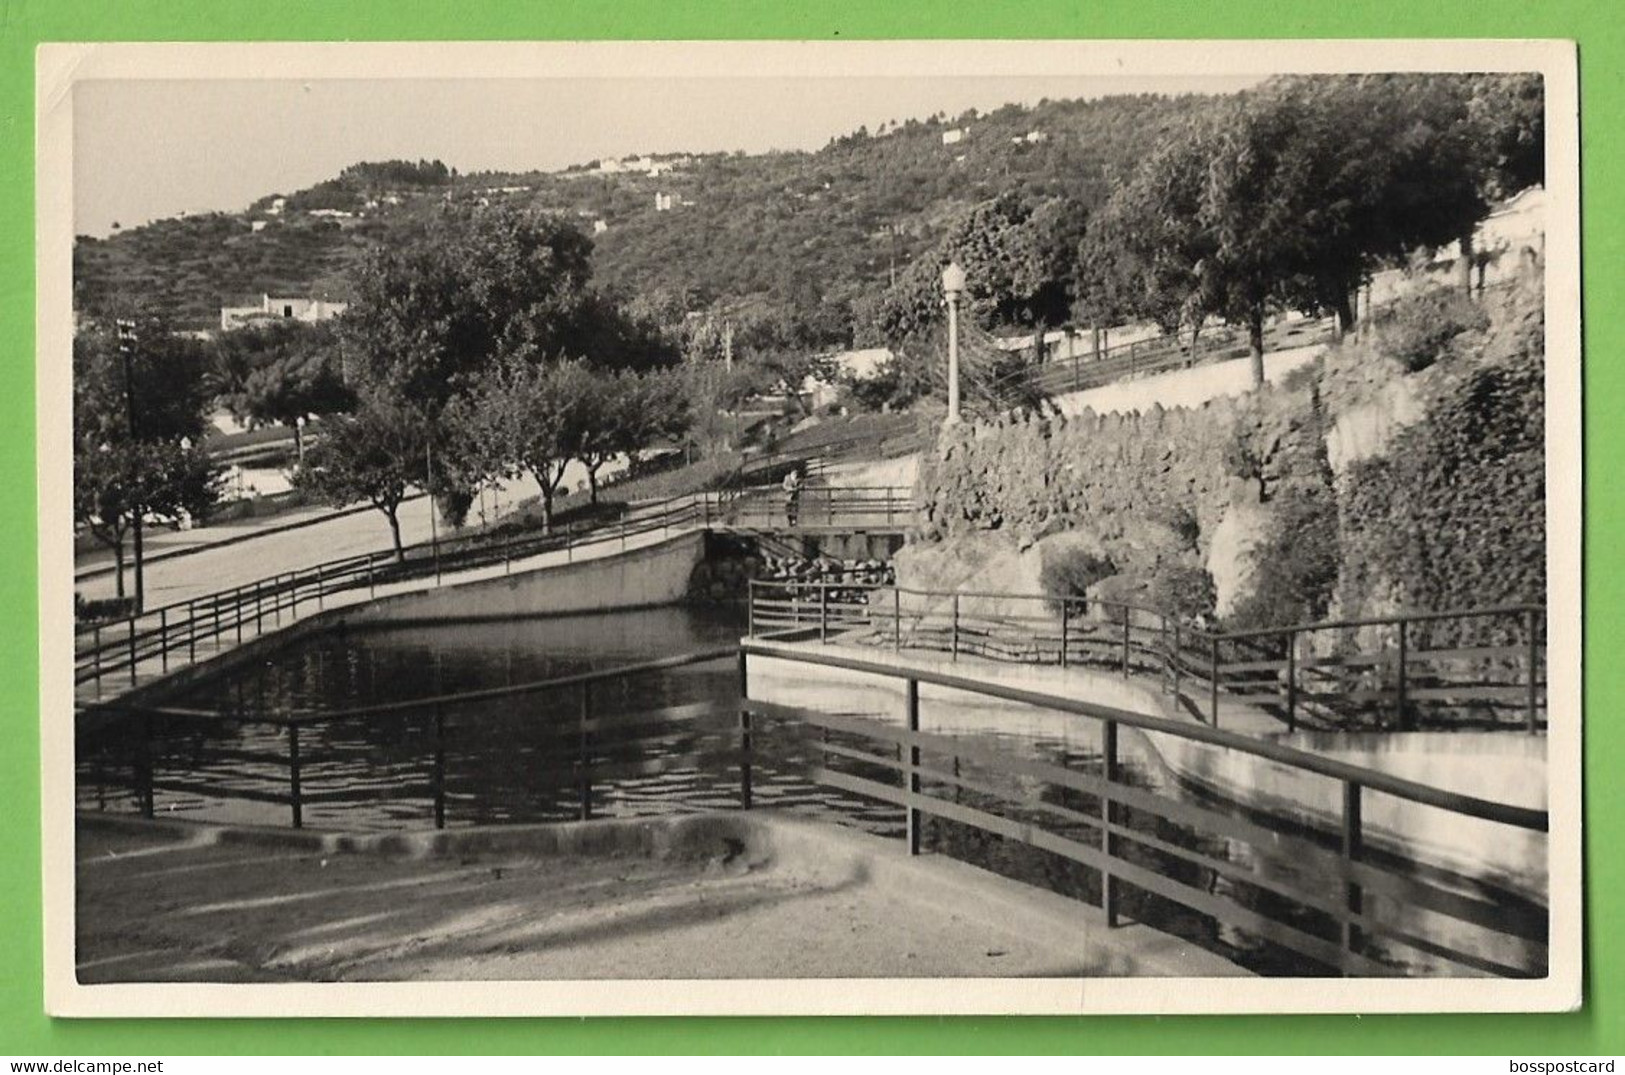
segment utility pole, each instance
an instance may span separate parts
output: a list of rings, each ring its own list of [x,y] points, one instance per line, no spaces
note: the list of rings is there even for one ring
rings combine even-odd
[[[128,450],[137,451],[137,413],[133,381],[133,353],[137,338],[135,322],[131,320],[117,319],[115,325],[123,372],[129,443]],[[143,520],[145,507],[138,498],[133,505],[134,606],[137,615],[144,611]]]
[[[426,464],[425,491],[431,521],[431,543],[436,581],[437,585],[440,580],[440,560],[438,547],[437,508],[433,489],[432,468],[432,440],[425,443]]]

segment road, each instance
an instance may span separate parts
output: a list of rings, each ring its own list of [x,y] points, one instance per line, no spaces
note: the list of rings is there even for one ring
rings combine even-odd
[[[252,539],[150,563],[145,571],[146,607],[153,608],[228,589],[244,583],[328,561],[387,548],[391,541],[388,523],[380,511],[367,510],[292,530],[270,533]],[[419,499],[402,506],[400,516],[402,541],[409,544],[431,539],[430,500]],[[111,597],[115,591],[114,576],[108,574],[85,580],[75,589],[88,599]],[[510,500],[530,495],[534,487],[526,483],[507,491]]]

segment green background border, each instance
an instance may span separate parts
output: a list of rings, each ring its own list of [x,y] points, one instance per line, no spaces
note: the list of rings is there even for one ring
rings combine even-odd
[[[33,349],[33,49],[43,41],[185,40],[874,38],[1537,37],[1578,39],[1581,59],[1582,159],[1584,230],[1587,463],[1620,458],[1625,424],[1612,420],[1625,378],[1609,357],[1622,342],[1618,268],[1625,243],[1620,116],[1625,113],[1625,34],[1614,5],[1584,0],[1382,0],[1235,0],[1201,5],[1184,0],[1042,0],[1019,5],[922,0],[853,0],[802,6],[776,0],[615,0],[611,3],[387,0],[174,2],[86,0],[0,0],[0,360],[0,486],[9,507],[0,516],[0,713],[6,736],[0,759],[0,1054],[176,1054],[217,1052],[858,1051],[1317,1052],[1569,1054],[1625,1051],[1625,856],[1619,852],[1625,801],[1617,760],[1625,755],[1619,704],[1625,697],[1620,661],[1586,662],[1587,1003],[1581,1012],[1557,1015],[951,1019],[385,1020],[53,1021],[43,1015],[40,899]],[[1587,655],[1608,655],[1621,633],[1622,578],[1611,560],[1625,503],[1607,479],[1587,486]]]

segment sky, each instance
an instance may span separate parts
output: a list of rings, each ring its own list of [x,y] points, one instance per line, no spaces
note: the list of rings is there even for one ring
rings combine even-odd
[[[91,80],[74,84],[74,231],[97,236],[184,212],[239,211],[261,196],[306,188],[361,160],[439,159],[463,172],[545,170],[638,153],[817,149],[835,136],[886,122],[1016,103],[1128,93],[1235,92],[1259,80],[1243,76],[1007,77],[898,76],[849,78],[765,77],[287,80]]]

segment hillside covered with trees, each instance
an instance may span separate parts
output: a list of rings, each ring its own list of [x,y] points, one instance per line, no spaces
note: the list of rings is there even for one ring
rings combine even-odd
[[[460,174],[437,161],[359,164],[308,190],[267,195],[241,212],[204,214],[159,221],[99,239],[80,237],[75,250],[76,292],[82,312],[98,314],[115,301],[162,308],[175,323],[204,329],[218,322],[218,309],[267,292],[349,298],[351,274],[366,248],[418,228],[446,203],[513,202],[569,216],[588,228],[601,219],[607,229],[595,236],[594,277],[610,292],[664,314],[714,311],[824,344],[841,343],[850,333],[850,307],[855,298],[886,284],[976,205],[1006,191],[1096,206],[1167,132],[1216,98],[1129,96],[1001,108],[993,113],[911,119],[838,137],[816,152],[698,155],[654,178],[641,171],[600,172],[590,164],[561,172]],[[656,211],[656,194],[672,194],[672,210]],[[943,134],[962,129],[962,141],[944,145]]]

